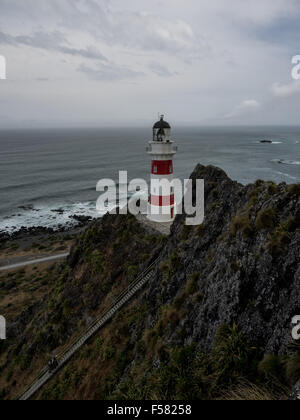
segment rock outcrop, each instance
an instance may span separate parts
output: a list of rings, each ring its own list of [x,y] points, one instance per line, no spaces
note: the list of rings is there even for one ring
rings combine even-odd
[[[149,323],[153,323],[162,304],[171,304],[180,294],[191,276],[197,279],[197,286],[202,296],[201,301],[190,305],[191,311],[187,310],[179,325],[186,330],[186,342],[196,342],[200,349],[207,351],[211,349],[218,327],[223,324],[237,324],[245,335],[265,353],[273,353],[285,354],[291,341],[291,319],[300,313],[300,213],[299,186],[276,185],[271,182],[256,181],[256,184],[244,187],[229,179],[222,170],[212,167],[204,167],[199,165],[192,175],[192,179],[201,178],[205,179],[205,221],[203,225],[195,228],[185,226],[185,215],[177,216],[170,239],[161,255],[162,261],[166,261],[175,256],[176,261],[167,282],[162,286],[164,272],[158,268],[147,294],[147,300],[152,311]],[[191,304],[191,296],[185,301],[186,306]],[[177,334],[174,330],[170,339]],[[161,299],[155,299],[158,293]]]

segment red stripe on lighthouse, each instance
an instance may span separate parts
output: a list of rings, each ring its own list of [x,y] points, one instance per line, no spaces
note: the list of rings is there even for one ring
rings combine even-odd
[[[174,205],[175,201],[174,194],[173,195],[167,196],[159,196],[151,195],[150,200],[150,204],[156,206],[161,206],[159,207],[166,206],[170,206]]]
[[[172,160],[168,160],[158,161],[154,160],[153,162],[152,160],[152,174],[155,175],[168,175],[173,174],[173,162]]]

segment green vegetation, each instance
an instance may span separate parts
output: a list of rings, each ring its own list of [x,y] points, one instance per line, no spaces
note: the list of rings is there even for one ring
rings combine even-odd
[[[158,338],[158,332],[150,331],[147,336],[146,353],[141,364],[133,368],[128,376],[126,381],[121,384],[106,398],[129,399],[133,398],[138,399],[177,400],[212,399],[230,399],[230,395],[234,399],[275,399],[286,398],[287,392],[283,385],[278,386],[278,377],[272,376],[277,372],[280,379],[281,371],[281,363],[275,355],[273,359],[267,358],[260,362],[258,350],[249,343],[241,333],[236,325],[231,328],[225,325],[218,330],[212,353],[206,354],[199,352],[195,344],[182,347],[175,347],[171,348],[163,344]],[[149,349],[151,345],[151,354],[160,359],[159,367],[155,369],[150,367],[152,359],[148,359]],[[145,346],[142,346],[143,354],[145,354]],[[266,379],[268,377],[268,386],[266,387]]]
[[[0,343],[0,398],[12,398],[20,392],[20,388],[44,366],[52,352],[59,351],[84,331],[89,323],[104,311],[154,257],[163,255],[157,275],[149,283],[149,287],[142,291],[107,323],[102,330],[77,352],[72,359],[42,391],[36,398],[59,399],[194,399],[278,399],[287,397],[286,386],[290,388],[300,378],[300,350],[296,345],[287,356],[263,355],[260,328],[256,335],[258,342],[253,344],[236,325],[224,325],[215,330],[220,315],[211,320],[212,310],[216,312],[233,298],[234,308],[228,305],[229,319],[238,319],[238,313],[256,315],[260,308],[258,294],[261,289],[261,316],[268,316],[268,300],[263,296],[269,292],[275,308],[284,276],[280,276],[273,293],[272,284],[266,285],[259,271],[271,273],[273,268],[292,281],[295,258],[291,258],[291,268],[280,270],[280,258],[272,260],[267,252],[275,257],[283,256],[294,242],[295,232],[300,225],[295,216],[283,221],[283,214],[293,214],[297,186],[279,188],[272,182],[257,181],[254,186],[232,188],[236,200],[223,207],[225,212],[211,212],[204,225],[189,228],[179,221],[170,238],[148,233],[133,217],[105,217],[101,223],[95,223],[77,238],[67,263],[44,268],[35,267],[0,277],[0,292],[5,310],[16,324],[15,330],[22,332],[9,343]],[[207,206],[213,211],[222,205],[228,191],[224,189],[218,194],[217,183],[209,183],[210,194]],[[199,322],[203,318],[213,322],[208,327]],[[289,206],[281,213],[280,209],[290,199]],[[210,348],[205,352],[199,349],[202,344]],[[20,300],[16,308],[12,295]],[[282,202],[278,193],[284,190]],[[216,333],[213,346],[211,334]],[[238,202],[240,207],[233,211]],[[24,313],[25,324],[21,319]],[[197,344],[191,341],[196,337]]]
[[[271,255],[275,257],[284,254],[287,249],[290,242],[291,236],[291,232],[295,231],[296,225],[296,220],[292,217],[286,221],[281,223],[269,237],[269,242],[268,240],[267,247],[268,251]]]
[[[185,225],[182,227],[181,236],[181,240],[184,241],[185,241],[190,238],[193,233],[193,228],[194,227]]]
[[[270,181],[270,182],[267,183],[267,190],[269,195],[274,195],[278,193],[279,191],[278,185],[275,183]]]
[[[104,259],[103,255],[99,250],[95,250],[92,254],[90,260],[90,265],[93,276],[94,275],[100,274],[104,269]]]
[[[232,237],[235,237],[239,231],[241,231],[243,236],[243,237],[247,238],[251,236],[253,234],[254,230],[253,228],[248,213],[247,215],[239,213],[238,215],[234,217],[231,224],[230,231]]]
[[[160,265],[160,270],[163,274],[163,279],[165,282],[169,281],[173,274],[177,271],[180,264],[180,259],[178,254],[177,251],[173,251],[175,252],[170,256],[169,260],[161,262]]]
[[[219,201],[215,201],[217,202],[212,203],[210,207],[210,211],[214,211],[219,208],[221,208],[221,203]]]
[[[203,237],[205,234],[205,229],[204,224],[200,225],[199,225],[196,230],[198,238],[199,237]]]
[[[289,194],[293,196],[299,197],[300,195],[300,183],[296,184],[294,184],[289,186],[288,189]]]
[[[277,210],[272,207],[267,207],[259,212],[256,218],[255,223],[257,230],[267,230],[274,229],[277,223],[278,213],[277,215]]]
[[[185,293],[187,296],[195,294],[199,289],[198,282],[200,274],[198,273],[192,273],[194,274],[190,275],[186,284],[185,291]]]

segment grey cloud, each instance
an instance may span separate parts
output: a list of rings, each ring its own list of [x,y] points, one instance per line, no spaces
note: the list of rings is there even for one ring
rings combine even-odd
[[[245,100],[236,107],[235,108],[231,113],[227,114],[224,118],[226,119],[230,119],[239,117],[245,114],[248,114],[258,110],[261,108],[261,105],[257,100],[253,99],[248,99],[250,100]]]
[[[176,54],[178,58],[189,59],[198,59],[207,56],[210,52],[210,47],[205,39],[196,36],[191,26],[185,20],[169,20],[153,13],[147,13],[137,12],[135,13],[119,13],[112,18],[111,35],[111,42],[119,44],[129,48],[136,48],[151,52],[156,51],[168,54]]]
[[[111,64],[104,64],[96,68],[92,68],[82,63],[77,70],[86,74],[90,78],[94,80],[109,81],[109,82],[130,79],[135,79],[144,76],[144,73],[136,71],[126,67],[122,66],[118,66],[114,64],[110,63]]]
[[[112,2],[105,0],[98,1],[92,0],[25,0],[30,3],[27,8],[18,0],[1,0],[1,7],[12,14],[15,9],[15,15],[37,20],[40,16],[53,25],[70,29],[82,31],[91,35],[96,39],[111,45],[116,45],[127,48],[136,48],[148,52],[158,51],[177,54],[179,58],[194,60],[201,59],[210,52],[210,48],[206,40],[195,35],[191,26],[185,19],[169,19],[156,12],[149,12],[112,10]]]
[[[179,119],[199,123],[217,118],[220,124],[261,121],[266,117],[271,122],[284,121],[298,123],[299,90],[291,78],[290,56],[299,53],[293,41],[297,38],[297,23],[295,18],[299,16],[299,0],[253,0],[247,9],[240,0],[191,1],[167,0],[158,3],[144,0],[29,0],[0,0],[1,18],[0,41],[0,53],[8,57],[9,78],[20,79],[20,83],[1,83],[1,97],[12,104],[8,112],[13,120],[18,121],[23,113],[28,113],[28,118],[43,116],[43,106],[36,100],[38,89],[48,92],[46,109],[53,107],[53,115],[59,118],[68,118],[68,110],[74,111],[74,121],[89,121],[90,114],[98,121],[100,108],[105,113],[108,108],[121,116],[124,105],[121,101],[119,87],[124,80],[143,81],[123,88],[140,99],[131,111],[143,118],[156,107],[162,97],[166,107]],[[35,83],[30,93],[24,79],[24,63],[28,77],[49,77],[50,83]],[[41,48],[56,57],[54,70],[47,60],[41,59]],[[101,88],[104,93],[102,97],[89,80],[102,81]],[[78,101],[78,92],[85,90],[87,102]],[[70,57],[78,57],[83,64],[69,65]],[[21,47],[16,55],[5,46]],[[23,46],[31,47],[30,62],[26,63],[27,49]],[[89,40],[77,46],[76,39]],[[275,81],[279,82],[270,93],[270,87]],[[58,103],[56,92],[62,92],[61,99]],[[180,72],[180,78],[174,76],[178,67]],[[284,42],[278,42],[285,33]],[[102,56],[102,47],[107,59]],[[253,97],[261,106],[256,106]],[[267,109],[266,100],[270,102]]]
[[[63,45],[65,44],[69,44],[64,34],[58,31],[50,32],[45,32],[39,31],[34,33],[31,35],[22,35],[14,36],[0,32],[0,43],[10,45],[17,46],[24,45],[30,47],[56,51],[65,54],[98,60],[107,61],[105,57],[93,46],[89,46],[85,49],[79,49]]]
[[[12,45],[16,45],[16,41],[15,43],[13,37],[10,36],[2,32],[0,32],[0,44]]]
[[[275,97],[282,98],[287,98],[293,96],[299,96],[300,92],[300,81],[294,81],[288,84],[281,84],[275,83],[272,87],[272,92]]]
[[[103,61],[107,61],[106,57],[99,52],[95,47],[91,46],[89,46],[85,49],[78,49],[66,47],[62,46],[58,48],[59,51],[63,53],[75,56],[79,56],[91,59],[101,60]]]
[[[168,70],[167,68],[160,64],[156,62],[153,62],[149,64],[149,69],[158,76],[163,77],[171,77],[178,73],[173,73]]]

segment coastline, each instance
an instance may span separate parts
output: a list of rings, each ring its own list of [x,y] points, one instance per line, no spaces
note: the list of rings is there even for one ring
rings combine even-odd
[[[76,217],[76,222],[73,226],[67,225],[60,225],[57,229],[51,228],[46,228],[41,226],[33,227],[23,227],[17,231],[11,232],[0,231],[0,245],[1,261],[6,261],[11,259],[31,257],[31,256],[44,257],[57,253],[61,253],[69,251],[76,236],[87,228],[96,220],[88,216],[74,216],[74,221]]]

